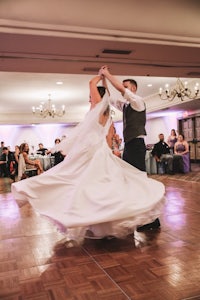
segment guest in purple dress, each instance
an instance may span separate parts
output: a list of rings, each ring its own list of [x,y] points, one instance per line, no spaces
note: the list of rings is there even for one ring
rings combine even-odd
[[[190,160],[189,149],[189,145],[187,141],[185,140],[183,135],[181,134],[179,134],[178,139],[174,146],[174,150],[173,165],[173,169],[175,173],[188,173],[190,170]]]
[[[174,146],[177,141],[177,135],[175,129],[171,129],[171,133],[167,140],[167,143],[170,148],[171,151],[170,151],[172,155],[174,152]]]

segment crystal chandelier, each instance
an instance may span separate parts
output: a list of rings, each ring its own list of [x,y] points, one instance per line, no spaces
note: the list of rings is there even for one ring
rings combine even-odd
[[[160,88],[159,91],[159,95],[162,100],[164,100],[173,101],[175,97],[177,97],[182,101],[192,99],[196,99],[199,93],[199,83],[196,83],[196,84],[193,91],[186,85],[189,83],[185,82],[183,83],[178,77],[176,84],[174,88],[170,89],[168,84],[165,85],[165,89]]]
[[[51,96],[49,93],[48,97],[49,95],[48,103],[46,104],[42,103],[37,107],[33,106],[32,109],[33,114],[40,116],[44,118],[47,118],[45,117],[49,116],[53,118],[57,116],[60,117],[64,115],[65,113],[65,105],[62,105],[62,107],[58,109],[52,102],[50,96]]]

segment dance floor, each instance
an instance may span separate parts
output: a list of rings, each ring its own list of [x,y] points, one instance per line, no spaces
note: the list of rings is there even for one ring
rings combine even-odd
[[[114,239],[91,240],[87,239],[81,247],[67,248],[63,245],[54,246],[63,237],[47,219],[36,214],[28,203],[19,208],[10,191],[10,178],[0,178],[0,300],[96,300],[100,299],[109,300],[167,300],[200,299],[200,183],[195,180],[195,173],[199,177],[199,169],[191,174],[194,179],[190,181],[176,175],[156,177],[166,185],[166,197],[167,201],[160,219],[162,225],[160,230],[132,234],[124,240]]]

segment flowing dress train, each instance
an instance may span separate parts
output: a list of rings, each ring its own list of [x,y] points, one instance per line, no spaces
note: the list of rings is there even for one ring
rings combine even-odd
[[[117,237],[123,237],[135,230],[136,226],[145,224],[151,222],[160,215],[165,199],[164,197],[165,189],[163,184],[155,180],[148,178],[146,173],[135,168],[113,154],[106,141],[106,137],[111,123],[111,117],[103,127],[99,122],[99,117],[108,105],[108,97],[104,96],[103,100],[93,109],[88,112],[83,122],[75,127],[67,139],[57,145],[57,150],[62,150],[67,154],[64,161],[40,175],[23,180],[12,184],[12,192],[16,200],[25,200],[29,201],[34,209],[42,215],[46,216],[64,228],[66,235],[72,239],[79,240],[84,238],[88,229],[93,233],[94,237],[100,238],[110,235]]]

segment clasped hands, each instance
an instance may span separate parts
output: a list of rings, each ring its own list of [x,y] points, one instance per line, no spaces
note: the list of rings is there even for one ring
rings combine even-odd
[[[99,76],[104,77],[104,76],[108,71],[108,67],[109,66],[105,65],[101,67],[98,74]]]

